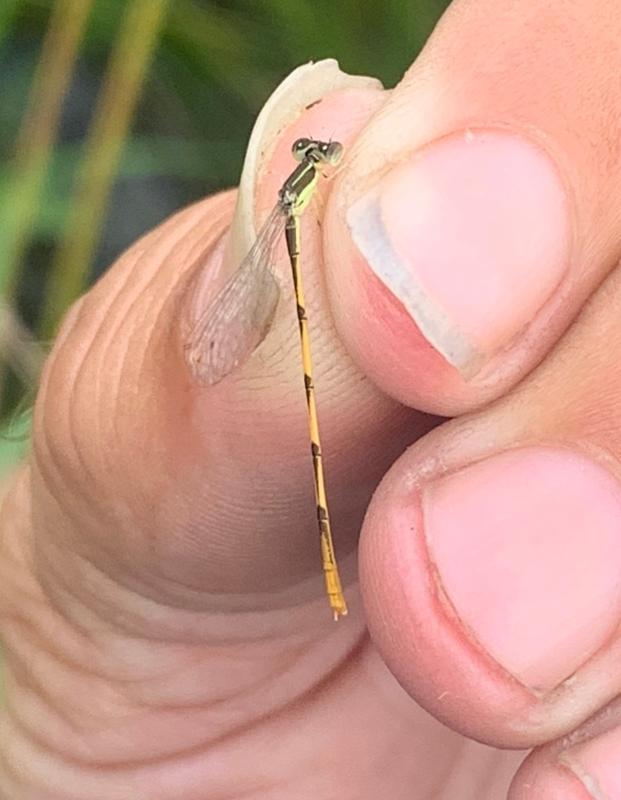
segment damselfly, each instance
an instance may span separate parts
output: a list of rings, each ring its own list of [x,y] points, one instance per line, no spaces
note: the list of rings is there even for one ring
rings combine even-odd
[[[274,250],[283,231],[292,272],[296,300],[302,362],[306,395],[317,515],[322,559],[327,594],[335,619],[347,613],[333,544],[325,483],[314,386],[310,339],[300,264],[300,217],[310,201],[316,187],[322,165],[335,165],[340,160],[343,148],[340,143],[301,138],[293,143],[292,152],[299,164],[286,180],[279,191],[277,203],[260,230],[255,242],[238,268],[202,314],[190,336],[187,355],[198,375],[208,384],[216,384],[245,360],[265,336],[275,311],[279,293],[278,286],[270,268],[274,262]]]

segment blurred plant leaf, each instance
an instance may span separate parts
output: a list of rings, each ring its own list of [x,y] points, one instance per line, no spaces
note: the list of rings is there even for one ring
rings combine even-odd
[[[125,144],[116,176],[117,180],[122,180],[160,176],[172,177],[190,183],[196,183],[198,194],[206,193],[210,189],[223,187],[230,183],[230,177],[238,168],[238,155],[236,146],[228,141],[206,143],[200,140],[192,141],[175,137],[145,136],[130,139]],[[82,152],[80,143],[67,143],[56,148],[50,163],[48,178],[41,198],[40,209],[33,224],[32,235],[53,240],[65,223],[67,214],[67,204]],[[8,171],[0,169],[0,206],[11,201]]]
[[[63,236],[55,258],[41,324],[41,333],[45,339],[53,336],[65,311],[73,300],[85,288],[107,201],[144,77],[158,41],[161,26],[169,0],[132,0],[126,8],[111,55],[104,82],[87,136],[77,178],[76,189],[69,206]]]
[[[10,31],[17,11],[20,5],[21,5],[20,0],[4,0],[0,5],[0,47],[2,46]]]
[[[24,251],[29,239],[31,223],[38,206],[39,195],[45,176],[60,115],[61,105],[68,83],[90,5],[90,0],[60,0],[54,10],[45,39],[21,128],[15,146],[15,154],[11,169],[10,202],[3,204],[3,219],[0,228],[0,296],[11,296],[15,287]]]

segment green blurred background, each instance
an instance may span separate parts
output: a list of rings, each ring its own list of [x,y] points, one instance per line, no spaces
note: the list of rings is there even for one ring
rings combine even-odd
[[[271,91],[292,68],[306,61],[335,56],[345,71],[377,76],[388,86],[394,86],[420,49],[449,0],[342,0],[0,0],[0,416],[5,432],[0,438],[0,475],[18,460],[27,444],[28,412],[20,413],[32,400],[42,359],[67,307],[133,240],[175,210],[210,192],[236,183],[252,122]]]

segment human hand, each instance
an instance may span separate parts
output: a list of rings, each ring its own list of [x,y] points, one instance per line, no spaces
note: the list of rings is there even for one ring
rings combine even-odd
[[[352,553],[368,503],[359,550],[362,604],[357,601],[355,559],[342,557],[351,615],[333,626],[322,594],[294,310],[284,296],[269,335],[247,362],[216,387],[202,387],[183,360],[183,343],[212,286],[248,245],[248,223],[240,213],[228,238],[234,198],[226,193],[184,210],[137,243],[69,313],[48,364],[37,404],[32,458],[6,495],[2,515],[2,623],[7,663],[7,707],[1,728],[0,791],[11,800],[82,800],[369,797],[497,800],[504,796],[526,748],[535,748],[512,782],[511,800],[621,798],[621,729],[618,703],[621,599],[621,440],[616,408],[621,387],[614,345],[619,338],[618,137],[621,21],[612,2],[455,2],[404,81],[390,94],[371,85],[343,87],[295,118],[288,98],[274,115],[287,121],[269,158],[260,160],[258,190],[245,186],[241,201],[262,219],[290,165],[289,144],[301,134],[340,138],[348,145],[345,167],[325,185],[321,237],[310,210],[304,224],[304,260],[327,474],[338,553]],[[456,417],[429,433],[439,414]],[[322,81],[322,66],[303,80]]]

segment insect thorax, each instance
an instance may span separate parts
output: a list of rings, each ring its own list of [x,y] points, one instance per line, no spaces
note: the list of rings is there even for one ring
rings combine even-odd
[[[301,162],[285,182],[282,187],[279,193],[279,200],[281,205],[286,212],[293,214],[300,214],[305,208],[310,200],[316,184],[318,175],[315,160],[308,158]]]

